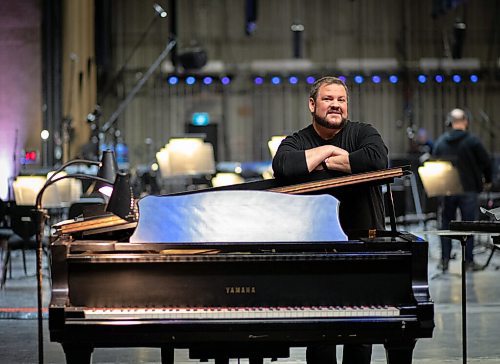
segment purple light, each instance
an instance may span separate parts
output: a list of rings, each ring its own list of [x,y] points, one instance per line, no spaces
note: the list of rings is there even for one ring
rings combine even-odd
[[[212,84],[213,80],[212,77],[208,76],[206,76],[205,78],[204,76],[203,82],[205,85],[209,85]]]
[[[315,81],[315,77],[311,76],[309,76],[306,78],[306,82],[309,84],[313,84]]]
[[[346,77],[344,76],[339,76],[338,78],[343,82],[345,83],[346,81]]]
[[[441,75],[435,75],[435,77],[434,78],[437,83],[442,83],[444,81],[444,77]]]
[[[231,81],[231,79],[229,77],[225,76],[221,78],[221,83],[224,85],[229,85]]]
[[[398,76],[394,75],[390,75],[392,76],[389,76],[389,80],[392,84],[396,84],[398,81]]]
[[[273,78],[272,76],[271,82],[272,84],[277,85],[281,83],[281,81],[280,77],[276,76],[274,76]]]
[[[185,79],[185,83],[188,85],[192,85],[195,84],[196,80],[195,77],[191,76],[189,76]]]
[[[289,78],[289,83],[294,85],[298,83],[298,78],[296,76],[292,76],[290,77]]]
[[[461,81],[461,76],[457,74],[454,74],[452,78],[453,82],[458,83],[462,82]]]
[[[380,76],[376,75],[375,75],[373,76],[372,77],[372,82],[376,84],[380,83],[381,81],[381,80]]]
[[[254,84],[258,85],[262,85],[264,81],[265,80],[261,77],[255,77],[254,80]]]
[[[473,74],[471,75],[470,76],[470,81],[473,83],[477,83],[479,81],[479,77],[477,75]]]

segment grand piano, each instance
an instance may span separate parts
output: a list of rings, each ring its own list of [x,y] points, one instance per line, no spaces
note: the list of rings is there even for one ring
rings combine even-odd
[[[214,359],[216,363],[228,363],[229,358],[249,358],[251,364],[262,363],[264,358],[288,357],[290,348],[318,344],[372,343],[385,345],[388,363],[411,363],[413,349],[418,338],[431,338],[434,326],[433,303],[429,296],[427,272],[428,242],[408,233],[395,231],[360,231],[348,236],[341,229],[337,215],[339,201],[329,195],[302,195],[314,190],[362,183],[388,183],[405,171],[384,170],[380,172],[341,177],[293,186],[279,186],[280,191],[221,190],[174,196],[148,196],[139,202],[139,222],[108,220],[69,223],[59,227],[57,239],[51,244],[52,260],[52,296],[49,308],[50,340],[62,343],[67,363],[90,363],[93,349],[103,347],[160,347],[162,363],[174,364],[174,348],[188,348],[190,358],[203,360]]]

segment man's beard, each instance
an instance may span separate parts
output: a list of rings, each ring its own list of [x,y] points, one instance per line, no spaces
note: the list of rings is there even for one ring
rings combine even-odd
[[[339,125],[333,125],[327,121],[325,117],[323,117],[319,116],[315,111],[313,114],[314,121],[319,125],[326,128],[331,129],[342,129],[345,125],[347,121],[347,119],[343,117],[342,117],[341,121]]]

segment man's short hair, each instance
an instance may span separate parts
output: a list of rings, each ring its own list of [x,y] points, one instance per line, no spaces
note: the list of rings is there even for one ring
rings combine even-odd
[[[459,108],[455,108],[448,113],[446,121],[446,126],[451,126],[452,122],[456,120],[465,120],[469,121],[468,115],[467,114],[464,110]]]
[[[316,101],[317,96],[319,88],[323,85],[327,85],[336,84],[341,85],[345,88],[347,97],[348,100],[349,98],[349,94],[348,89],[345,83],[339,78],[331,76],[328,76],[320,78],[319,79],[315,81],[311,87],[309,97]]]

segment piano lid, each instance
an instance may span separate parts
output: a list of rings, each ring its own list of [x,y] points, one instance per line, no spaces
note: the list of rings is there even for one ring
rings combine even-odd
[[[131,243],[200,242],[273,242],[346,241],[347,237],[340,225],[338,215],[339,201],[331,195],[293,195],[263,191],[214,191],[187,195],[167,196],[147,196],[138,201],[139,219],[137,227],[130,239]]]

